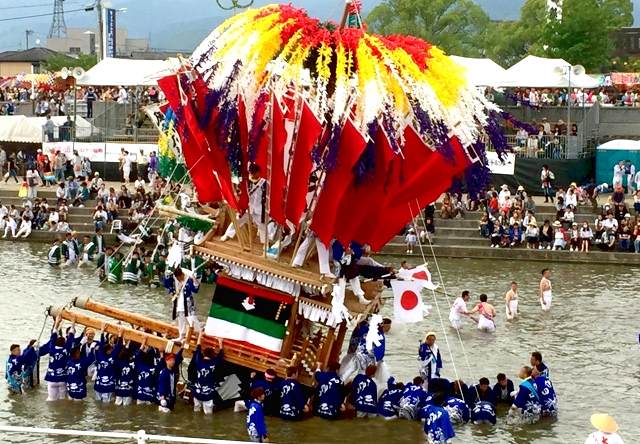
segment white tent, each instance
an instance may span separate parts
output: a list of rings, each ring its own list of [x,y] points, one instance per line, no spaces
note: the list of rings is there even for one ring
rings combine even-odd
[[[500,86],[505,79],[506,70],[492,60],[487,58],[469,58],[457,56],[451,56],[452,59],[458,64],[465,68],[466,72],[465,74],[470,85],[477,86],[485,86],[496,87]]]
[[[592,77],[586,74],[576,75],[575,74],[567,75],[568,68],[572,65],[562,59],[551,59],[538,57],[530,55],[506,70],[505,78],[501,86],[510,87],[555,88],[595,88],[599,86],[599,80]]]
[[[109,86],[146,86],[157,85],[158,79],[171,73],[174,62],[165,60],[141,60],[110,58],[105,58],[93,67],[78,81],[78,85]]]
[[[43,126],[46,120],[46,117],[28,117],[20,115],[18,116],[0,116],[0,141],[10,142],[33,143],[43,143]],[[92,133],[92,124],[80,116],[76,117],[76,134],[78,138],[90,137]],[[54,116],[52,119],[59,132],[59,127],[68,119],[64,116]]]

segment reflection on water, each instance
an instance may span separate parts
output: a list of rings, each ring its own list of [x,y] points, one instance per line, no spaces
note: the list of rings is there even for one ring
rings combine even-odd
[[[427,330],[436,330],[443,355],[445,377],[455,377],[449,349],[454,358],[458,375],[466,381],[477,381],[482,375],[494,380],[497,373],[506,372],[514,381],[519,367],[526,364],[531,351],[540,350],[549,366],[560,404],[559,420],[520,428],[508,426],[502,418],[495,427],[465,425],[456,430],[459,443],[561,443],[582,442],[590,430],[589,417],[594,411],[604,411],[616,416],[622,435],[630,443],[640,435],[640,412],[638,408],[639,352],[637,341],[640,316],[635,304],[640,284],[640,269],[577,264],[553,264],[554,305],[550,313],[542,313],[537,300],[537,287],[541,265],[537,263],[459,260],[441,260],[440,264],[448,292],[456,296],[464,289],[470,289],[474,299],[483,291],[498,308],[497,331],[494,335],[477,332],[471,324],[461,335],[466,355],[457,336],[447,327],[448,348],[432,294],[425,297],[434,310],[421,325],[394,326],[388,337],[386,361],[395,377],[408,381],[417,373],[416,346]],[[55,270],[46,265],[44,245],[1,243],[0,248],[0,347],[3,363],[11,342],[24,343],[39,333],[47,305],[66,303],[75,296],[91,296],[98,300],[164,319],[169,318],[169,301],[163,291],[121,286],[97,286],[97,278],[88,270]],[[44,385],[26,396],[9,398],[4,387],[0,391],[0,423],[46,427],[129,431],[144,429],[150,433],[245,440],[244,416],[227,410],[207,418],[194,414],[185,406],[179,406],[173,415],[162,415],[150,407],[117,408],[113,405],[98,406],[91,398],[82,403],[63,402],[56,404],[45,403],[46,389]],[[271,440],[281,443],[328,443],[369,441],[403,443],[423,442],[420,424],[403,421],[363,420],[328,422],[316,419],[293,424],[268,418]],[[511,280],[519,281],[521,318],[514,322],[506,322],[502,300]],[[0,441],[17,443],[96,442],[88,439],[25,437],[0,435]],[[446,328],[448,313],[447,300],[439,295],[438,303]],[[200,293],[199,311],[204,314],[208,308],[209,295]],[[391,315],[390,300],[382,314]]]

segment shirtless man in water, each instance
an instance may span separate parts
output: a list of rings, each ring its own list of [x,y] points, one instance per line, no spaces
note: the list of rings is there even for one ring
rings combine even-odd
[[[506,316],[508,320],[514,319],[519,315],[518,306],[518,284],[514,281],[513,281],[510,288],[505,295],[506,312]]]
[[[539,286],[539,297],[541,306],[543,311],[549,311],[551,307],[552,299],[552,287],[551,282],[549,278],[551,273],[549,269],[546,268],[541,271],[542,277]]]
[[[480,294],[480,302],[468,313],[479,313],[478,325],[478,329],[488,332],[495,332],[495,326],[494,319],[496,315],[496,311],[493,305],[492,305],[487,302],[488,298],[486,294]]]

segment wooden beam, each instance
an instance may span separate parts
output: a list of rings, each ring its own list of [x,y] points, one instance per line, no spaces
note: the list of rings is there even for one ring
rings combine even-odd
[[[333,343],[331,351],[329,355],[329,362],[339,362],[340,355],[346,334],[347,328],[346,323],[342,323],[339,327],[337,337]]]
[[[290,316],[288,320],[285,340],[283,346],[281,350],[281,354],[284,358],[288,357],[291,351],[295,337],[296,323],[297,314],[298,310],[298,301],[296,300],[291,307],[291,312]]]

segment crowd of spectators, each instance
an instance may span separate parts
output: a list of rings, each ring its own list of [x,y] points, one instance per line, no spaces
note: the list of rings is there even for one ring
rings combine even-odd
[[[33,103],[33,113],[37,116],[62,116],[67,115],[67,110],[74,101],[87,102],[87,118],[93,117],[92,108],[93,102],[99,101],[106,102],[116,102],[122,104],[130,104],[134,102],[142,106],[152,103],[156,103],[163,100],[162,92],[154,86],[148,88],[138,89],[131,87],[118,86],[104,87],[80,87],[76,89],[76,97],[72,87],[63,89],[54,89],[47,85],[41,85],[33,91],[26,87],[15,86],[0,88],[0,115],[14,115],[19,113],[18,104]]]
[[[569,100],[572,106],[590,106],[596,103],[609,106],[636,107],[640,106],[640,92],[630,89],[619,90],[614,87],[590,89],[574,88],[568,96],[566,88],[521,88],[507,89],[505,93],[506,102],[517,106],[542,107],[565,107],[568,105],[567,100]],[[489,99],[495,100],[500,98],[500,93],[489,88],[486,93]]]
[[[524,247],[528,249],[565,250],[572,252],[588,252],[594,247],[602,251],[633,252],[640,253],[640,191],[635,191],[633,208],[627,208],[624,189],[619,185],[615,188],[604,204],[600,205],[597,198],[599,194],[607,191],[609,187],[604,184],[597,186],[593,183],[579,188],[574,182],[567,189],[548,187],[545,191],[545,196],[555,205],[555,214],[540,221],[536,217],[536,203],[521,185],[513,196],[507,185],[502,185],[499,191],[493,187],[486,192],[485,198],[481,203],[483,214],[479,222],[480,235],[489,240],[491,248],[505,248]],[[576,216],[579,206],[591,206],[597,215],[594,221],[587,220],[577,221]],[[549,184],[548,174],[543,171],[541,177],[543,188]],[[549,188],[554,191],[552,196],[549,192]]]

